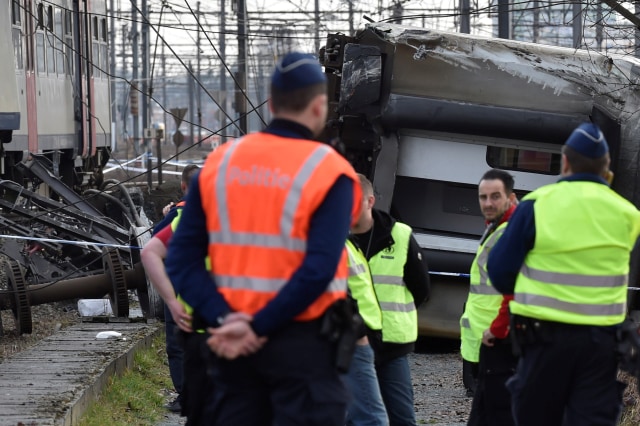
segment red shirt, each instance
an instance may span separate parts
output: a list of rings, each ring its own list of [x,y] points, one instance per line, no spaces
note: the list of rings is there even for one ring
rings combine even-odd
[[[170,240],[173,235],[173,230],[171,224],[169,224],[163,228],[153,236],[157,238],[166,246],[164,247],[168,247],[169,243]]]

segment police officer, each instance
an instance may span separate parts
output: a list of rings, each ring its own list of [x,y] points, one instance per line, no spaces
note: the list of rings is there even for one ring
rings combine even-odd
[[[329,146],[310,140],[324,129],[327,113],[326,78],[317,60],[309,55],[294,52],[286,55],[278,62],[272,76],[270,104],[274,119],[264,131],[250,134],[224,145],[211,153],[189,192],[181,221],[171,242],[166,263],[168,273],[178,292],[210,326],[209,346],[220,358],[211,370],[214,386],[210,421],[211,425],[344,425],[347,395],[336,366],[336,347],[320,332],[326,312],[338,301],[346,298],[347,257],[344,245],[350,226],[357,218],[361,204],[361,190],[353,168]],[[205,268],[203,260],[208,254],[211,264],[211,275]],[[238,319],[237,312],[247,316]]]
[[[181,174],[181,180],[180,187],[184,197],[177,203],[171,202],[164,207],[162,211],[164,216],[162,220],[155,224],[153,230],[153,234],[155,234],[173,222],[173,221],[180,213],[185,204],[184,200],[187,194],[190,183],[193,177],[199,169],[199,166],[192,164],[188,164],[183,170]]]
[[[174,219],[179,218],[180,214],[185,203],[184,198],[187,194],[191,180],[199,169],[198,165],[190,164],[185,167],[181,175],[181,190],[184,196],[182,200],[176,204],[171,203],[170,207],[161,221],[156,224],[153,230],[153,236],[147,243],[141,253],[141,258],[147,275],[164,302],[165,339],[170,375],[178,396],[165,407],[170,411],[176,413],[182,413],[184,378],[183,370],[184,354],[182,343],[178,340],[178,328],[186,332],[191,332],[190,324],[191,316],[185,310],[183,305],[178,301],[173,287],[166,274],[163,261],[166,256],[166,243],[155,236],[164,229],[173,226]]]
[[[478,370],[479,379],[475,388],[473,404],[468,424],[472,426],[481,425],[507,426],[514,423],[511,418],[509,399],[504,382],[511,374],[515,363],[511,353],[511,346],[506,338],[508,330],[508,314],[507,307],[510,297],[506,300],[491,284],[486,271],[486,265],[489,253],[506,228],[507,222],[515,210],[517,202],[514,191],[514,179],[508,172],[492,168],[483,175],[478,186],[478,194],[480,209],[485,219],[486,227],[470,271],[470,290],[460,322],[461,328],[461,353],[464,363],[468,363]],[[483,335],[487,333],[486,345],[482,348]],[[502,306],[502,315],[498,315]]]
[[[181,379],[181,390],[177,400],[180,407],[179,413],[187,418],[186,426],[209,425],[208,403],[213,387],[213,381],[209,378],[207,371],[217,358],[210,352],[206,342],[208,335],[201,320],[192,317],[193,309],[184,302],[175,292],[165,270],[163,261],[166,257],[169,243],[180,221],[183,204],[178,209],[177,213],[170,224],[157,232],[145,246],[141,253],[141,258],[148,276],[171,311],[172,321],[175,325],[172,338],[174,349],[180,349],[180,365],[169,355],[169,368],[173,378],[176,371]],[[167,350],[169,354],[169,348],[167,344]]]
[[[622,385],[617,382],[616,331],[625,318],[630,253],[640,233],[640,212],[629,202],[608,187],[610,157],[607,142],[601,130],[591,122],[578,125],[567,140],[562,151],[562,178],[556,183],[542,187],[523,198],[502,236],[489,255],[488,272],[494,286],[503,293],[515,293],[510,308],[513,316],[511,332],[521,348],[521,357],[515,376],[506,383],[512,396],[513,412],[518,426],[537,425],[615,425],[621,408]]]
[[[396,221],[387,213],[373,208],[375,202],[375,198],[372,184],[365,176],[359,175],[365,199],[364,210],[364,218],[351,231],[368,260],[373,279],[376,296],[382,312],[382,330],[369,332],[370,343],[374,350],[376,371],[384,403],[392,426],[416,424],[411,377],[407,354],[413,351],[418,334],[417,327],[417,308],[429,296],[430,286],[426,261],[422,260],[421,250],[413,236],[411,228],[407,225]]]

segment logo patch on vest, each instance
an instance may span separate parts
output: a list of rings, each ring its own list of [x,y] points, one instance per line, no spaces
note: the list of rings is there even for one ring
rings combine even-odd
[[[238,184],[242,186],[260,186],[270,188],[275,188],[286,189],[290,186],[292,179],[288,174],[281,173],[279,168],[272,169],[264,166],[253,165],[248,169],[242,169],[236,165],[231,167],[227,176],[227,184]]]
[[[393,246],[390,246],[383,249],[381,256],[381,258],[386,259],[392,259],[396,258],[393,255],[395,250]]]

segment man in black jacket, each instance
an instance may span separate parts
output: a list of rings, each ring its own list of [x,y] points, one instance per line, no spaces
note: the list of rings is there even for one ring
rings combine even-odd
[[[381,307],[383,322],[381,331],[370,332],[369,339],[375,353],[376,370],[384,403],[388,413],[391,426],[410,425],[416,424],[411,377],[407,355],[413,351],[418,336],[417,327],[417,308],[429,297],[430,287],[427,264],[409,226],[393,219],[388,213],[374,209],[375,198],[372,184],[365,176],[359,175],[364,197],[365,218],[352,231],[358,244],[362,248],[369,263],[377,299]]]

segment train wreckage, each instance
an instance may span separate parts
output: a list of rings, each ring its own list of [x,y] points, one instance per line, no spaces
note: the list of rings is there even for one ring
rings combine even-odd
[[[105,180],[99,189],[88,189],[81,196],[62,182],[53,172],[47,156],[31,155],[30,159],[16,165],[26,182],[30,182],[29,189],[11,180],[0,180],[0,207],[3,212],[0,219],[0,309],[13,311],[17,331],[21,334],[32,332],[31,306],[79,298],[101,298],[108,294],[115,317],[129,317],[129,291],[135,290],[145,318],[163,317],[162,301],[147,279],[140,260],[140,248],[150,237],[150,224],[142,208],[142,194],[131,190],[115,180]]]
[[[459,321],[469,289],[469,272],[484,225],[478,202],[477,183],[483,173],[492,167],[508,170],[515,178],[515,191],[519,197],[545,184],[555,182],[560,176],[561,147],[573,129],[582,122],[590,121],[599,125],[609,142],[612,157],[611,168],[615,173],[613,188],[636,205],[640,205],[639,181],[640,91],[640,60],[632,56],[560,47],[384,23],[370,23],[354,35],[330,34],[320,56],[329,80],[330,111],[328,137],[342,142],[346,156],[356,169],[370,178],[376,190],[376,207],[388,211],[397,219],[411,226],[431,271],[432,296],[418,311],[420,335],[458,338],[460,329]],[[638,289],[640,281],[640,250],[636,249],[632,256],[629,285]],[[629,310],[640,311],[640,291],[630,291]]]

